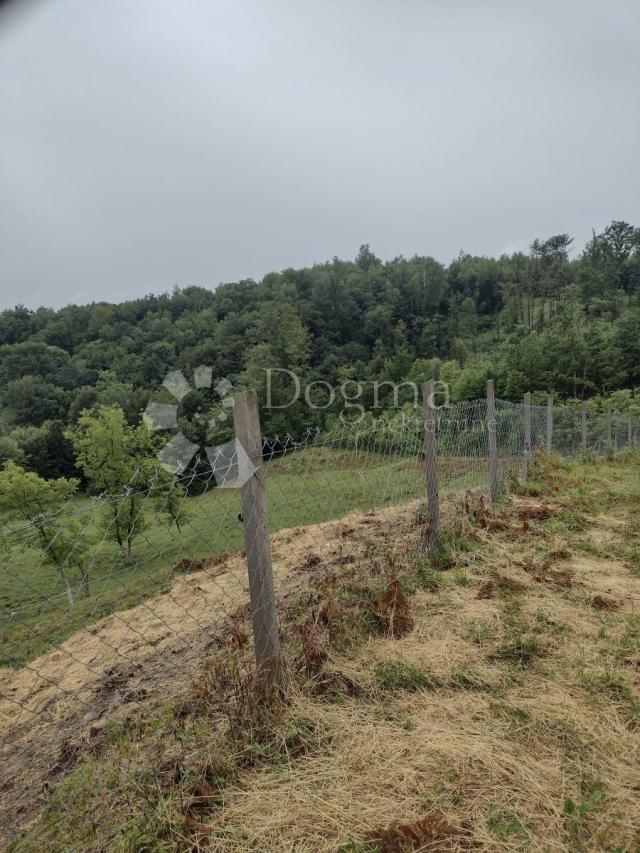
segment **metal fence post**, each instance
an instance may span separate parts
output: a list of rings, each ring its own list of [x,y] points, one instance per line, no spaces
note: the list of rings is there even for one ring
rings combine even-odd
[[[494,381],[488,379],[486,389],[487,419],[488,443],[488,453],[490,496],[491,503],[495,503],[500,493],[500,488],[497,447],[496,421],[495,398]]]
[[[525,467],[525,476],[528,476],[530,465],[532,448],[531,433],[531,397],[530,392],[526,392],[524,396],[524,445]]]
[[[553,419],[554,415],[553,406],[553,395],[548,395],[547,412],[546,437],[546,451],[548,455],[551,455],[553,447]]]
[[[422,384],[424,428],[424,447],[427,505],[427,510],[423,540],[423,546],[425,550],[432,550],[436,544],[439,518],[439,502],[437,472],[436,422],[435,409],[434,386],[433,379]]]
[[[271,687],[279,682],[279,663],[280,643],[273,580],[271,550],[267,519],[265,474],[262,457],[262,441],[256,391],[246,391],[236,395],[234,399],[234,422],[237,441],[242,449],[238,449],[239,465],[243,449],[251,464],[253,472],[241,487],[241,503],[244,528],[256,662],[258,669]]]
[[[586,455],[587,447],[587,414],[586,405],[583,401],[581,411],[581,427],[582,431],[581,440],[582,452]]]

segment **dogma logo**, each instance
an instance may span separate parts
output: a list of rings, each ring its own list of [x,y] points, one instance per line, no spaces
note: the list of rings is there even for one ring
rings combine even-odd
[[[201,449],[199,445],[192,442],[178,428],[179,403],[194,389],[210,389],[212,385],[213,368],[202,365],[194,369],[194,386],[190,385],[183,373],[178,370],[168,373],[162,384],[177,402],[170,403],[149,402],[142,417],[149,431],[172,430],[177,431],[156,454],[163,468],[174,474],[182,474],[187,470]],[[221,487],[238,488],[248,481],[256,470],[240,442],[235,438],[225,444],[203,447],[211,466],[217,485]],[[200,424],[212,427],[223,424],[229,420],[234,401],[230,393],[233,384],[225,377],[213,387],[224,408],[208,420],[198,413],[194,419]]]

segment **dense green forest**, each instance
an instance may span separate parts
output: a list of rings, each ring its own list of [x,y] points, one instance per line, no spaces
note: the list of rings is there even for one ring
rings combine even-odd
[[[364,245],[354,261],[335,260],[308,268],[268,274],[259,282],[248,280],[221,285],[214,291],[196,286],[118,304],[101,303],[32,311],[20,306],[0,314],[0,463],[9,459],[43,477],[78,476],[71,437],[83,411],[118,406],[135,428],[150,397],[161,399],[160,385],[168,371],[210,365],[216,378],[228,377],[236,387],[253,386],[265,397],[265,367],[288,368],[307,381],[421,381],[434,375],[449,383],[453,401],[482,396],[487,377],[495,377],[499,396],[518,400],[526,389],[567,399],[588,399],[595,409],[607,398],[616,408],[640,410],[640,238],[640,229],[616,220],[570,259],[571,238],[564,234],[531,243],[530,251],[492,258],[463,254],[446,266],[429,257],[399,258],[383,263]],[[269,434],[285,431],[295,434],[310,425],[326,427],[341,406],[338,398],[332,406],[310,410],[303,400],[286,409],[263,411],[263,429]],[[224,438],[225,426],[210,428],[205,418],[189,419],[198,410],[209,412],[220,402],[214,391],[196,390],[181,401],[184,429],[195,440],[206,443]],[[279,373],[273,399],[289,400],[291,389]],[[377,400],[382,410],[393,401],[386,387]],[[361,402],[373,405],[371,389],[365,389]],[[313,397],[321,406],[323,390],[318,384]]]

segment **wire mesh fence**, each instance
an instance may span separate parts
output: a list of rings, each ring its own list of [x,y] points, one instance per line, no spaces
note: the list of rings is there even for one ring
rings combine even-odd
[[[121,493],[71,497],[51,511],[43,495],[34,514],[32,501],[17,506],[1,526],[0,791],[20,783],[21,773],[46,776],[72,736],[102,725],[106,717],[154,693],[175,691],[190,682],[194,667],[240,614],[251,616],[257,646],[264,641],[263,657],[268,658],[277,646],[276,605],[334,561],[355,561],[366,549],[371,538],[392,539],[398,529],[415,537],[415,548],[425,547],[419,522],[426,502],[436,510],[453,496],[471,490],[491,498],[492,428],[499,488],[510,475],[523,474],[531,454],[546,448],[563,455],[614,453],[637,444],[638,424],[634,417],[495,401],[495,410],[483,399],[433,409],[435,469],[432,479],[425,463],[425,418],[420,412],[366,425],[340,423],[329,431],[310,430],[301,436],[259,436],[259,447],[248,454],[252,466],[242,488],[220,488],[216,462],[203,477],[201,467],[172,476],[163,467],[140,469]],[[236,444],[223,463],[238,472],[242,467]]]

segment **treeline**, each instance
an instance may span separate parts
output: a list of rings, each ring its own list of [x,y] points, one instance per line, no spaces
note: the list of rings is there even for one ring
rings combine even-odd
[[[446,267],[430,257],[397,258],[384,264],[364,245],[354,261],[335,260],[309,268],[272,273],[259,282],[248,280],[223,285],[212,291],[197,286],[115,305],[104,303],[31,311],[19,306],[0,315],[0,463],[9,459],[43,477],[84,477],[69,435],[84,413],[117,406],[132,426],[139,424],[144,407],[169,371],[180,369],[187,375],[200,364],[212,366],[215,381],[227,377],[236,386],[256,387],[265,400],[265,367],[293,370],[304,384],[316,380],[336,385],[352,380],[368,384],[359,399],[366,407],[373,404],[371,382],[421,381],[435,376],[449,383],[453,401],[483,396],[486,378],[495,377],[499,396],[519,400],[526,389],[567,399],[588,399],[593,407],[602,406],[605,396],[615,407],[640,411],[634,392],[640,382],[640,229],[615,221],[600,234],[595,234],[575,259],[568,258],[572,239],[564,234],[531,243],[530,251],[492,258],[462,254]],[[213,418],[221,402],[213,388],[195,390],[181,401],[180,425],[192,442],[214,444],[228,436],[228,421]],[[311,396],[318,408],[310,410],[302,397],[290,408],[263,412],[264,433],[298,433],[310,425],[327,427],[341,407],[340,397],[327,407],[326,389],[317,384]],[[292,388],[286,373],[279,373],[272,386],[274,402],[288,402]],[[378,402],[383,410],[392,402],[391,389],[382,387]]]

